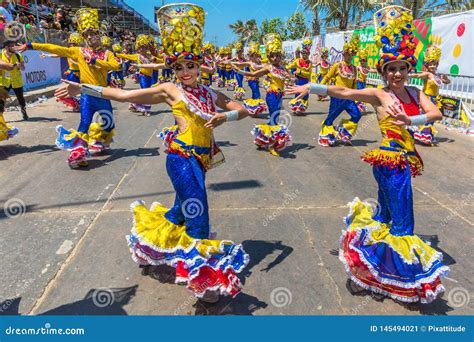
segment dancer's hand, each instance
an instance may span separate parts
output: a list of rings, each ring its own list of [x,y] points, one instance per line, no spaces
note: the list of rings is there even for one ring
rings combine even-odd
[[[28,48],[27,44],[25,42],[24,44],[16,46],[15,45],[12,49],[14,52],[21,53],[27,50]]]
[[[219,126],[227,120],[227,118],[225,114],[223,113],[214,113],[214,115],[210,120],[206,122],[204,126],[207,128],[213,129]]]
[[[398,126],[410,125],[411,121],[408,115],[404,112],[400,106],[394,103],[392,103],[385,108],[387,114],[391,116],[393,118],[397,120],[393,121],[393,120],[390,122]]]
[[[291,86],[286,89],[285,92],[286,95],[290,95],[299,94],[296,99],[298,99],[296,101],[304,97],[309,94],[310,90],[310,85],[309,83],[304,85],[298,86]]]
[[[55,90],[55,96],[58,98],[63,98],[76,96],[80,94],[81,92],[81,87],[80,83],[78,83],[66,80],[63,79],[62,82],[65,83],[64,85]]]

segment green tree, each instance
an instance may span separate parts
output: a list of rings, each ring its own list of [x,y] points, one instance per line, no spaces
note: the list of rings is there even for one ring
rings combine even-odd
[[[305,18],[302,12],[298,11],[297,11],[289,17],[286,23],[286,26],[288,38],[292,40],[299,39],[307,35],[308,31],[309,31],[307,26],[305,22]]]
[[[265,19],[262,23],[260,27],[259,34],[259,40],[261,41],[262,37],[267,34],[270,33],[279,33],[283,41],[288,39],[288,37],[285,23],[279,18],[274,18],[272,19]]]
[[[316,0],[300,0],[303,7],[305,11],[311,11],[312,16],[311,25],[311,32],[313,36],[315,36],[320,35],[321,25],[321,23],[319,17],[321,11],[324,10],[326,1]]]
[[[229,25],[229,26],[238,37],[240,41],[247,42],[250,40],[256,39],[258,36],[258,26],[255,19],[251,19],[244,22],[242,20],[238,20],[234,23]]]

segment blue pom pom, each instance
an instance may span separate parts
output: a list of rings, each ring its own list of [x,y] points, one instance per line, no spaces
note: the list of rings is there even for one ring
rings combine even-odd
[[[408,32],[404,29],[401,29],[401,31],[400,31],[402,35],[408,34],[406,33]]]
[[[381,38],[381,42],[384,44],[389,44],[390,42],[389,38],[385,36],[384,36]]]

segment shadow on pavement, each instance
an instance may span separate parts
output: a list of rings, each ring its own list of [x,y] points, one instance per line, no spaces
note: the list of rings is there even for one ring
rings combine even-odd
[[[126,288],[110,288],[91,289],[82,300],[62,305],[58,307],[39,314],[40,315],[124,315],[128,315],[123,307],[129,303],[131,299],[135,296],[138,285]],[[0,304],[0,315],[20,315],[19,310],[19,305],[21,301],[21,296],[1,303]]]
[[[207,186],[208,189],[212,191],[224,191],[241,189],[262,187],[262,185],[259,181],[255,180],[244,180],[246,181],[228,182],[214,183]]]
[[[5,145],[0,147],[0,160],[4,160],[11,156],[16,155],[27,153],[35,152],[42,153],[47,153],[59,151],[61,150],[54,145],[50,145],[40,144],[29,147],[15,144],[16,145]]]
[[[111,155],[105,159],[103,159],[103,162],[108,163],[106,162],[111,162],[122,158],[129,157],[147,157],[158,156],[160,155],[159,150],[159,148],[139,148],[130,150],[126,150],[126,149],[121,148],[119,149],[113,149]]]

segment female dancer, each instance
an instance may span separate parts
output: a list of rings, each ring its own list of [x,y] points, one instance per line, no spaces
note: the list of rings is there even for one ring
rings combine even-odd
[[[80,102],[81,121],[77,130],[67,130],[61,126],[56,127],[59,135],[55,142],[59,148],[69,151],[68,164],[72,168],[87,166],[87,159],[91,153],[99,153],[108,149],[115,132],[115,125],[113,117],[113,111],[110,101],[82,94]],[[81,82],[92,84],[96,86],[107,86],[107,75],[109,70],[119,70],[119,66],[112,52],[103,49],[100,38],[98,9],[82,8],[77,11],[78,28],[85,42],[87,47],[64,47],[52,44],[34,43],[29,42],[17,48],[17,51],[22,52],[29,48],[44,51],[75,60],[80,71],[79,75]],[[100,114],[100,120],[93,123],[94,113]]]
[[[291,70],[295,70],[291,72],[296,76],[296,85],[302,85],[306,84],[310,82],[312,71],[312,64],[309,58],[311,49],[312,41],[309,37],[303,40],[300,52],[302,58],[296,58],[292,63],[287,66],[287,69]],[[305,113],[308,106],[308,100],[309,96],[306,96],[301,99],[297,100],[298,94],[294,97],[296,98],[289,101],[289,107],[291,111],[294,115],[301,115]]]
[[[357,78],[356,89],[365,89],[367,86],[367,77],[369,72],[376,72],[376,70],[369,67],[367,63],[368,52],[367,49],[362,48],[359,49],[357,54],[359,59],[359,64],[357,67]],[[362,102],[356,102],[360,112],[363,113],[367,111],[366,105]]]
[[[249,87],[252,93],[252,97],[244,101],[244,105],[251,115],[257,115],[268,109],[265,102],[261,97],[259,81],[259,77],[247,77]],[[238,68],[246,68],[246,71],[254,72],[262,68],[260,50],[260,44],[256,42],[250,42],[248,48],[249,61],[245,62],[235,62],[232,64]]]
[[[243,82],[244,76],[240,74],[234,72],[234,70],[230,70],[236,80],[237,84],[234,91],[234,99],[241,101],[244,98],[245,94],[245,90],[243,87]],[[236,42],[235,45],[237,56],[232,60],[240,63],[242,63],[247,62],[246,61],[243,55],[244,51],[243,50],[243,46],[242,42]]]
[[[344,143],[349,143],[356,131],[361,114],[355,102],[348,99],[332,98],[331,96],[328,116],[323,123],[319,133],[318,142],[321,146],[334,146],[338,140]],[[335,85],[356,89],[356,83],[357,69],[352,63],[352,59],[358,48],[358,36],[354,35],[350,42],[344,44],[343,51],[343,61],[335,63],[332,65],[329,71],[322,80],[321,84],[328,84],[335,80]],[[333,123],[344,110],[350,115],[350,120],[345,119],[341,121],[341,125],[336,129]]]
[[[124,73],[123,68],[123,62],[122,58],[118,57],[117,58],[117,54],[123,51],[123,49],[120,43],[117,43],[112,45],[112,50],[116,58],[117,62],[120,66],[120,70],[116,71],[111,71],[110,74],[110,80],[109,84],[111,87],[118,88],[124,88],[125,84],[125,81],[123,73]]]
[[[138,64],[138,66],[141,64],[147,64],[152,63],[156,61],[156,57],[153,56],[151,52],[152,48],[151,45],[150,36],[143,34],[137,36],[135,45],[136,53],[130,54],[117,53],[116,56],[123,59],[129,60]],[[143,68],[139,68],[138,80],[141,88],[143,89],[150,88],[153,84],[152,82],[153,70]],[[129,110],[135,112],[139,112],[145,116],[150,116],[151,105],[144,105],[140,104],[130,103]]]
[[[411,78],[421,78],[423,81],[423,91],[438,108],[442,108],[441,98],[439,94],[439,87],[443,84],[449,84],[450,82],[449,78],[445,75],[441,75],[437,74],[437,70],[441,55],[441,49],[434,45],[426,50],[424,57],[424,65],[427,71],[417,74],[412,74]],[[437,131],[432,122],[428,124],[420,127],[416,127],[416,129],[412,129],[416,141],[427,146],[432,146],[436,145],[436,137]]]
[[[210,234],[208,205],[205,183],[205,171],[222,161],[215,158],[221,153],[213,140],[212,129],[226,121],[238,120],[246,117],[248,113],[243,106],[231,100],[224,95],[198,83],[199,67],[203,60],[201,53],[202,31],[204,23],[204,10],[200,7],[190,4],[175,4],[162,7],[157,12],[166,55],[166,65],[173,68],[180,83],[176,85],[172,83],[164,83],[152,88],[128,91],[117,89],[75,84],[70,82],[68,86],[59,90],[57,94],[77,93],[81,91],[96,96],[124,102],[130,101],[150,104],[167,103],[173,112],[177,125],[163,130],[161,136],[165,141],[168,153],[166,163],[167,171],[176,192],[175,206],[168,210],[156,202],[149,210],[140,200],[132,205],[134,226],[128,240],[133,259],[141,265],[157,265],[166,264],[176,268],[176,283],[186,283],[188,289],[197,297],[210,302],[217,302],[219,294],[235,296],[241,289],[241,284],[235,274],[243,270],[249,260],[241,245],[237,245],[228,240],[217,240],[209,239]],[[177,32],[193,32],[191,45],[187,44],[182,48],[176,47],[188,41],[188,36],[181,36]],[[216,106],[227,111],[216,114]],[[180,37],[176,39],[169,39],[170,35]]]
[[[214,66],[213,52],[214,48],[213,46],[210,42],[206,42],[203,46],[202,55],[203,53],[203,64],[201,65],[201,69],[203,69],[203,67],[208,68],[208,70],[202,72],[201,75],[201,83],[204,85],[208,86],[212,86],[213,77],[214,71],[215,73]]]
[[[405,86],[409,71],[416,63],[411,25],[413,19],[409,10],[398,6],[388,6],[375,13],[374,18],[379,27],[377,43],[384,48],[377,67],[387,85],[384,89],[371,88],[356,90],[345,87],[313,84],[291,89],[288,93],[298,93],[303,91],[345,99],[357,100],[369,103],[375,108],[382,135],[382,142],[380,147],[364,154],[362,159],[372,165],[375,178],[379,186],[377,211],[357,198],[350,204],[350,213],[346,218],[347,230],[342,233],[339,257],[352,281],[350,285],[353,291],[362,288],[380,294],[385,295],[402,302],[414,302],[429,303],[444,291],[440,278],[448,273],[449,268],[441,263],[442,255],[414,234],[414,219],[411,177],[421,174],[423,164],[415,149],[414,141],[404,125],[420,125],[437,120],[442,116],[439,109],[422,93],[417,88]]]
[[[264,41],[270,64],[266,65],[258,70],[251,72],[235,69],[239,73],[247,77],[259,78],[267,75],[270,80],[270,86],[266,96],[266,101],[270,116],[270,118],[267,124],[256,125],[252,132],[255,138],[254,142],[260,148],[267,149],[272,155],[279,156],[279,152],[291,144],[291,137],[287,126],[279,123],[280,112],[282,108],[282,102],[285,80],[293,78],[281,64],[282,60],[282,42],[280,36],[275,33],[271,33],[264,36]]]

